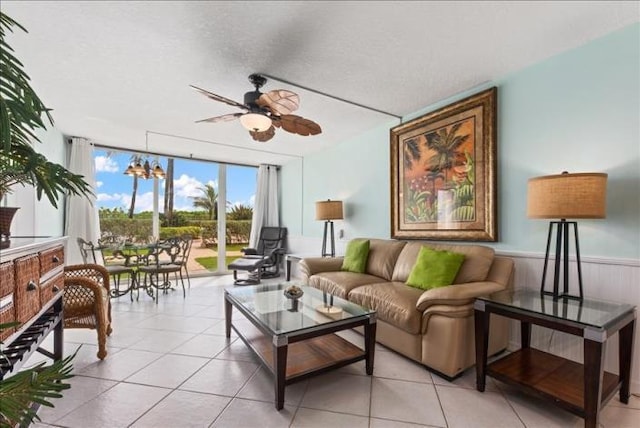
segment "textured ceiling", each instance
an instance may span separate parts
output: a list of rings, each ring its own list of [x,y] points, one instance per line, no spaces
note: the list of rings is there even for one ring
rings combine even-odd
[[[53,112],[57,127],[65,134],[87,137],[102,145],[145,150],[145,132],[150,131],[147,150],[244,164],[285,163],[295,157],[317,151],[378,126],[396,124],[399,120],[270,79],[262,90],[289,89],[300,94],[301,104],[297,113],[321,124],[324,133],[311,137],[294,136],[280,130],[268,143],[255,143],[238,122],[194,124],[194,120],[239,111],[232,107],[207,99],[189,88],[189,83],[238,101],[251,89],[247,76],[258,71],[316,90],[401,116],[473,87],[535,63],[640,20],[639,2],[363,2],[185,2],[137,2],[103,1],[37,2],[4,0],[2,10],[29,29],[29,34],[15,33],[9,40],[23,61],[37,91]]]

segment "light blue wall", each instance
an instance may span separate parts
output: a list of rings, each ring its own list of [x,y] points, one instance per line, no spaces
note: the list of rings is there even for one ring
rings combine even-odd
[[[527,180],[532,177],[563,172],[605,172],[609,174],[606,220],[580,220],[580,242],[582,255],[640,259],[640,23],[621,30],[470,91],[427,107],[407,118],[415,117],[491,86],[498,86],[498,205],[499,243],[492,244],[497,250],[536,252],[544,251],[548,222],[540,220],[531,220],[526,217],[526,198]],[[388,238],[390,234],[389,128],[398,123],[392,122],[356,138],[340,143],[335,147],[283,166],[283,221],[293,236],[322,237],[322,223],[314,220],[314,201],[330,198],[344,200],[347,219],[335,224],[338,229],[345,228],[346,238],[361,236]]]

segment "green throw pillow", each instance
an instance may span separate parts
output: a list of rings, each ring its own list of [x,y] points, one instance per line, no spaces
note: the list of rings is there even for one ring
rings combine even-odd
[[[357,273],[364,273],[366,268],[370,244],[370,240],[360,239],[352,239],[347,245],[345,254],[341,270]]]
[[[452,284],[465,258],[464,254],[455,253],[441,250],[435,250],[428,247],[422,247],[419,253],[415,263],[407,280],[406,284],[410,286],[426,290],[433,288],[445,286]]]

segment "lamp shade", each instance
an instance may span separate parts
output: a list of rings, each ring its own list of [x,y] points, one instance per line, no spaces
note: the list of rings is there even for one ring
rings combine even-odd
[[[564,219],[573,218],[577,219],[584,218],[606,218],[606,193],[607,173],[564,173],[557,175],[553,175],[531,178],[528,183],[528,196],[527,217],[532,218],[551,218]]]
[[[316,220],[336,220],[343,219],[343,206],[342,201],[334,201],[328,200],[326,201],[320,201],[316,202]]]
[[[272,123],[271,119],[265,115],[256,113],[248,113],[240,116],[240,122],[247,130],[257,132],[262,132],[267,130],[271,127]]]

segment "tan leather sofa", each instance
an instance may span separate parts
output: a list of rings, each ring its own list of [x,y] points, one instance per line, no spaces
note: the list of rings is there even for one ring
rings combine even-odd
[[[370,248],[365,273],[341,272],[342,258],[306,258],[299,263],[304,283],[377,311],[377,341],[382,344],[420,363],[450,379],[455,377],[475,363],[473,304],[476,297],[489,295],[499,298],[512,288],[514,264],[510,258],[495,256],[492,248],[479,245],[454,245],[429,242],[370,239]],[[452,285],[423,291],[405,284],[422,245],[465,254],[465,259]],[[508,338],[508,320],[492,315],[489,348],[490,356],[507,348]]]

